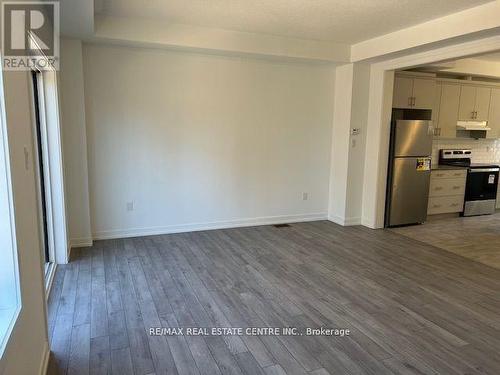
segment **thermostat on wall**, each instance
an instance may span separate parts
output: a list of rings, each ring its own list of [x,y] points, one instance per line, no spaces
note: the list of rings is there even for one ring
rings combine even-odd
[[[358,128],[352,128],[351,131],[351,135],[358,135],[360,133],[360,129]]]

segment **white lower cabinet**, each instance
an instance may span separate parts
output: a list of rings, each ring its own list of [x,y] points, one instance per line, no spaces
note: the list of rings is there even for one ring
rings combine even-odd
[[[429,190],[428,215],[461,212],[463,208],[466,179],[466,175],[467,171],[465,170],[433,170],[431,173],[430,189]]]
[[[429,193],[429,197],[450,196],[456,196],[460,195],[463,196],[465,192],[465,182],[464,178],[433,178],[431,173],[431,179]]]
[[[428,207],[428,212],[427,210],[428,215],[447,213],[461,212],[463,208],[464,196],[463,195],[459,196],[453,196],[431,197],[429,198]]]

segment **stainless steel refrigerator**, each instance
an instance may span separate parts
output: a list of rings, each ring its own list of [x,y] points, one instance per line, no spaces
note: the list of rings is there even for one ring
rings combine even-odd
[[[391,135],[386,204],[385,227],[422,223],[426,220],[427,216],[428,197],[430,178],[433,130],[431,118],[431,111],[419,110],[393,110],[393,116],[391,124]]]

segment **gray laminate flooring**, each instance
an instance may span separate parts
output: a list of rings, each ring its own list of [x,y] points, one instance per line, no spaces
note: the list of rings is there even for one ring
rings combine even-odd
[[[500,271],[390,231],[376,231],[361,227],[341,227],[328,221],[295,224],[284,228],[266,226],[188,233],[96,242],[93,247],[74,251],[71,263],[58,268],[49,302],[48,315],[52,354],[49,374],[245,374],[252,375],[313,374],[500,374]],[[149,327],[298,327],[301,333],[306,327],[322,327],[349,328],[350,336],[189,336],[183,335],[149,336]]]
[[[432,219],[421,225],[417,225],[395,228],[393,230],[398,233],[418,240],[454,253],[498,269],[500,269],[500,213],[490,215],[467,217],[449,217]]]

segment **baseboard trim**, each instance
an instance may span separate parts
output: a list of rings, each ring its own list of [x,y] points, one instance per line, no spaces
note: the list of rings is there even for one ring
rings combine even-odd
[[[360,224],[371,229],[379,229],[384,228],[384,225],[377,225],[377,224],[374,220],[364,217],[363,217]]]
[[[50,353],[49,346],[48,342],[45,342],[44,346],[44,350],[42,360],[40,365],[39,374],[41,375],[45,375],[47,374],[50,357]]]
[[[78,238],[76,239],[71,239],[70,242],[70,248],[88,247],[92,246],[93,243],[93,239],[91,238]]]
[[[168,234],[177,233],[231,228],[278,224],[324,220],[328,218],[326,213],[314,213],[310,214],[287,215],[279,216],[274,216],[214,222],[189,224],[160,227],[141,228],[101,231],[93,233],[93,239],[96,240],[135,237],[142,236]]]
[[[361,219],[360,217],[356,217],[346,218],[336,215],[329,215],[328,220],[337,224],[344,226],[348,226],[361,225]]]

